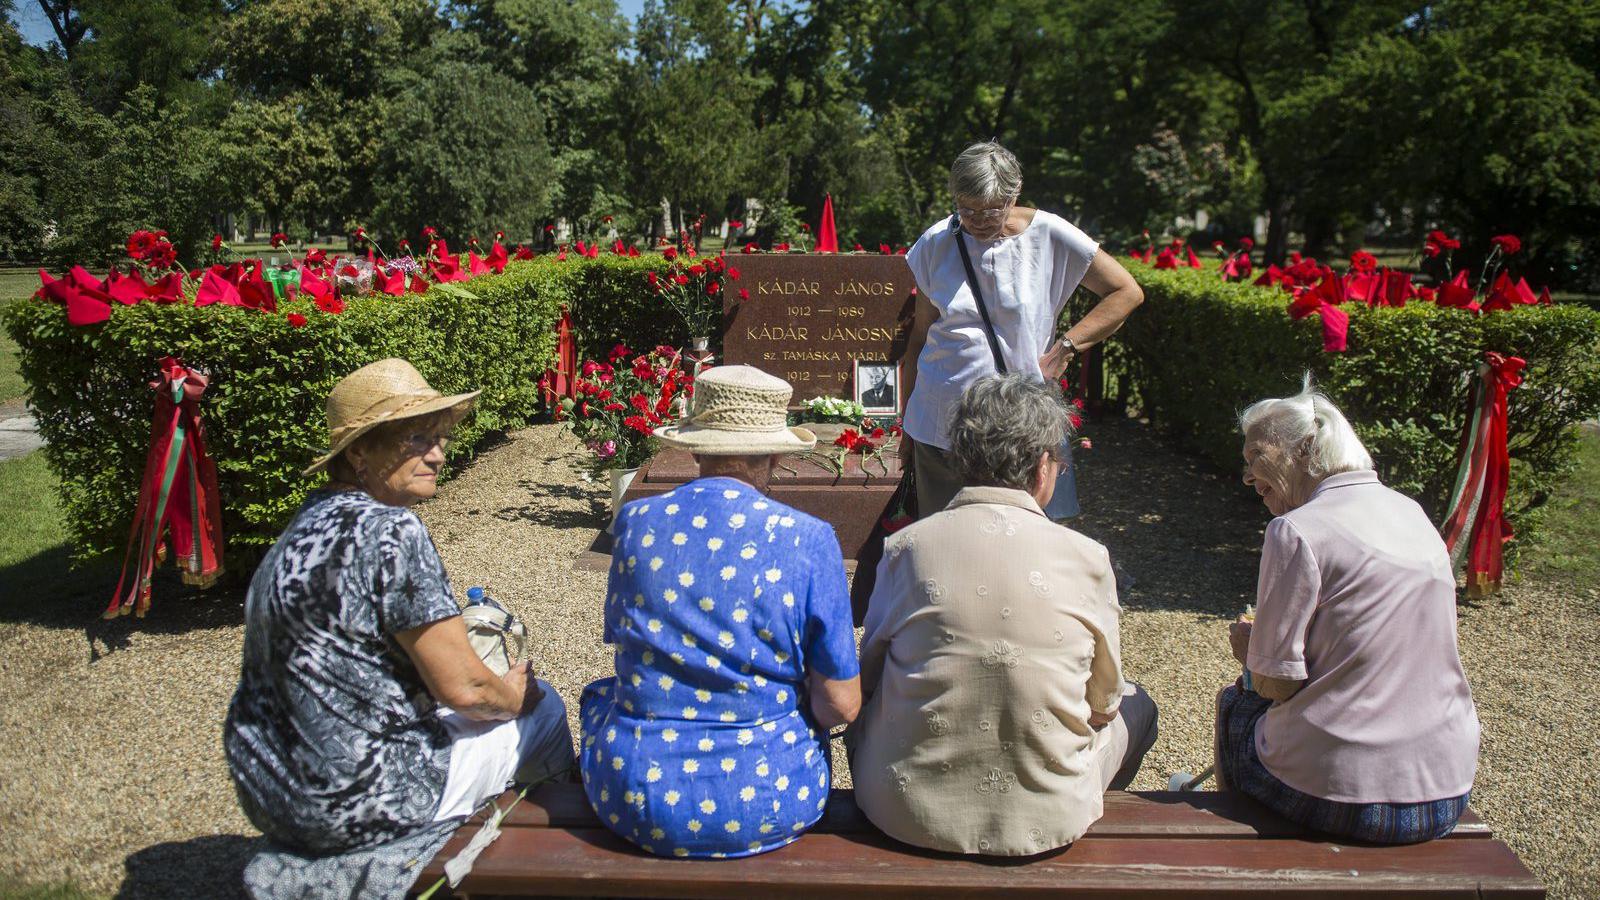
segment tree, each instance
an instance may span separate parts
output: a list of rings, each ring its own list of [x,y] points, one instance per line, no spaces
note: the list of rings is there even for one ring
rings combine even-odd
[[[67,90],[59,92],[40,108],[48,113],[42,122],[73,150],[76,166],[62,165],[44,188],[47,207],[60,226],[60,237],[48,247],[49,256],[59,264],[105,265],[123,259],[126,235],[139,228],[167,230],[183,257],[191,259],[211,234],[211,213],[218,208],[218,181],[214,176],[214,136],[209,128],[192,124],[191,110],[177,104],[158,106],[155,89],[143,84],[133,90],[113,116],[103,116]]]
[[[619,55],[628,40],[628,26],[612,0],[461,0],[450,5],[451,14],[471,42],[458,40],[450,46],[454,57],[492,65],[531,88],[544,114],[545,131],[554,169],[552,213],[591,224],[627,202],[616,195],[623,169],[623,146],[617,96],[625,66]]]
[[[379,134],[372,190],[372,223],[388,235],[416,237],[423,226],[433,226],[458,245],[471,235],[487,237],[499,228],[513,235],[531,235],[549,211],[554,170],[545,134],[543,112],[531,88],[486,65],[447,61],[422,67],[424,74],[412,74],[410,87],[398,93]]]

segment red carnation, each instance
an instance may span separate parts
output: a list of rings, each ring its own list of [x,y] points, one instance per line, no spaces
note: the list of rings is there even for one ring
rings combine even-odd
[[[669,246],[662,251],[664,258],[670,261],[675,259],[678,254],[675,248]]]
[[[741,301],[749,300],[750,295],[748,289],[742,288],[738,291],[738,296]]]
[[[313,247],[306,252],[304,260],[306,264],[317,265],[322,265],[326,260],[326,251]]]
[[[891,249],[888,244],[879,244],[879,250],[880,254],[885,255],[891,255]]]
[[[1247,252],[1253,249],[1255,243],[1253,239],[1249,237],[1241,237],[1239,240],[1239,244],[1242,250]]]
[[[1491,245],[1499,250],[1505,255],[1509,256],[1520,252],[1522,244],[1518,236],[1507,234],[1491,237]]]
[[[602,223],[609,224],[613,222],[613,218],[610,214],[602,217]]]
[[[688,276],[681,274],[673,276],[674,283],[681,286],[688,284],[689,280],[690,280]]]
[[[1364,250],[1359,250],[1351,255],[1350,260],[1352,269],[1359,273],[1370,273],[1375,271],[1377,267],[1377,261],[1374,255]]]
[[[160,269],[170,268],[176,262],[176,251],[172,244],[164,240],[159,240],[146,253],[145,259],[152,267]]]
[[[808,224],[802,222],[799,225],[800,231],[809,233],[810,229]]]
[[[555,230],[555,226],[552,224],[547,224],[544,229],[546,233],[551,233]]]
[[[753,242],[749,242],[744,245],[742,252],[746,254],[752,254],[760,252],[759,246]]]
[[[398,246],[403,249],[409,250],[411,245],[407,239],[403,238],[398,241]]]
[[[220,234],[214,234],[211,244],[211,247],[214,252],[220,250],[224,240]]]
[[[425,226],[420,233],[425,237],[431,239],[436,237],[438,233],[436,229],[430,226]]]
[[[363,239],[367,236],[364,227],[358,227],[354,230],[354,236],[358,241]]]
[[[654,271],[647,272],[647,282],[652,288],[658,291],[660,290],[659,275]]]
[[[294,328],[299,328],[307,325],[307,320],[305,316],[299,313],[289,313],[286,318],[289,325]]]
[[[735,281],[740,280],[741,276],[740,271],[736,268],[729,266],[726,270],[728,278]]]
[[[276,232],[271,235],[270,244],[273,248],[282,248],[287,242],[287,236],[281,232]]]
[[[706,271],[706,267],[701,264],[696,264],[689,267],[687,271],[691,275],[697,277],[704,275]]]
[[[127,254],[134,259],[139,260],[143,259],[155,242],[155,237],[153,233],[147,230],[137,230],[130,235],[126,243]]]
[[[718,285],[714,282],[708,282],[705,286],[705,291],[708,296],[716,296],[718,292]]]
[[[858,242],[853,245],[853,251],[858,252],[862,252],[864,247]]]
[[[324,295],[316,298],[315,301],[316,306],[324,312],[331,314],[339,314],[343,312],[345,306],[344,302],[336,297],[329,295]]]

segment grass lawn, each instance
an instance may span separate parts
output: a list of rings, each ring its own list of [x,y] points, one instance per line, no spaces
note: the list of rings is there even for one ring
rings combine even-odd
[[[1525,578],[1561,581],[1574,586],[1593,587],[1600,584],[1600,431],[1585,425],[1582,435],[1578,468],[1550,502],[1548,516],[1537,545],[1530,549],[1518,575]]]

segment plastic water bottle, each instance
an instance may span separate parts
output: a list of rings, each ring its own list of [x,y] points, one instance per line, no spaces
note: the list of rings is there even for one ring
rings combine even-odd
[[[506,612],[505,608],[486,592],[486,588],[481,586],[471,586],[466,593],[468,607],[483,606]]]

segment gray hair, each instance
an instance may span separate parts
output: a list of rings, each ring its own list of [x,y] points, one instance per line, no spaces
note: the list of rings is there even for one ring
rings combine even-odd
[[[1292,397],[1263,399],[1249,406],[1239,416],[1240,431],[1247,435],[1258,428],[1262,439],[1286,451],[1308,443],[1304,466],[1308,474],[1315,477],[1375,468],[1373,460],[1347,419],[1328,397],[1314,389],[1310,372],[1303,375],[1302,390]]]
[[[949,179],[949,188],[953,196],[988,203],[995,203],[1012,199],[1020,193],[1022,182],[1021,168],[1015,156],[996,141],[974,143],[964,150],[952,164]]]
[[[1072,435],[1070,411],[1059,389],[1019,372],[986,376],[973,383],[964,393],[954,413],[949,430],[953,462],[967,484],[1005,487],[1031,491],[1035,486],[1038,460],[1043,452],[1057,453]]]

